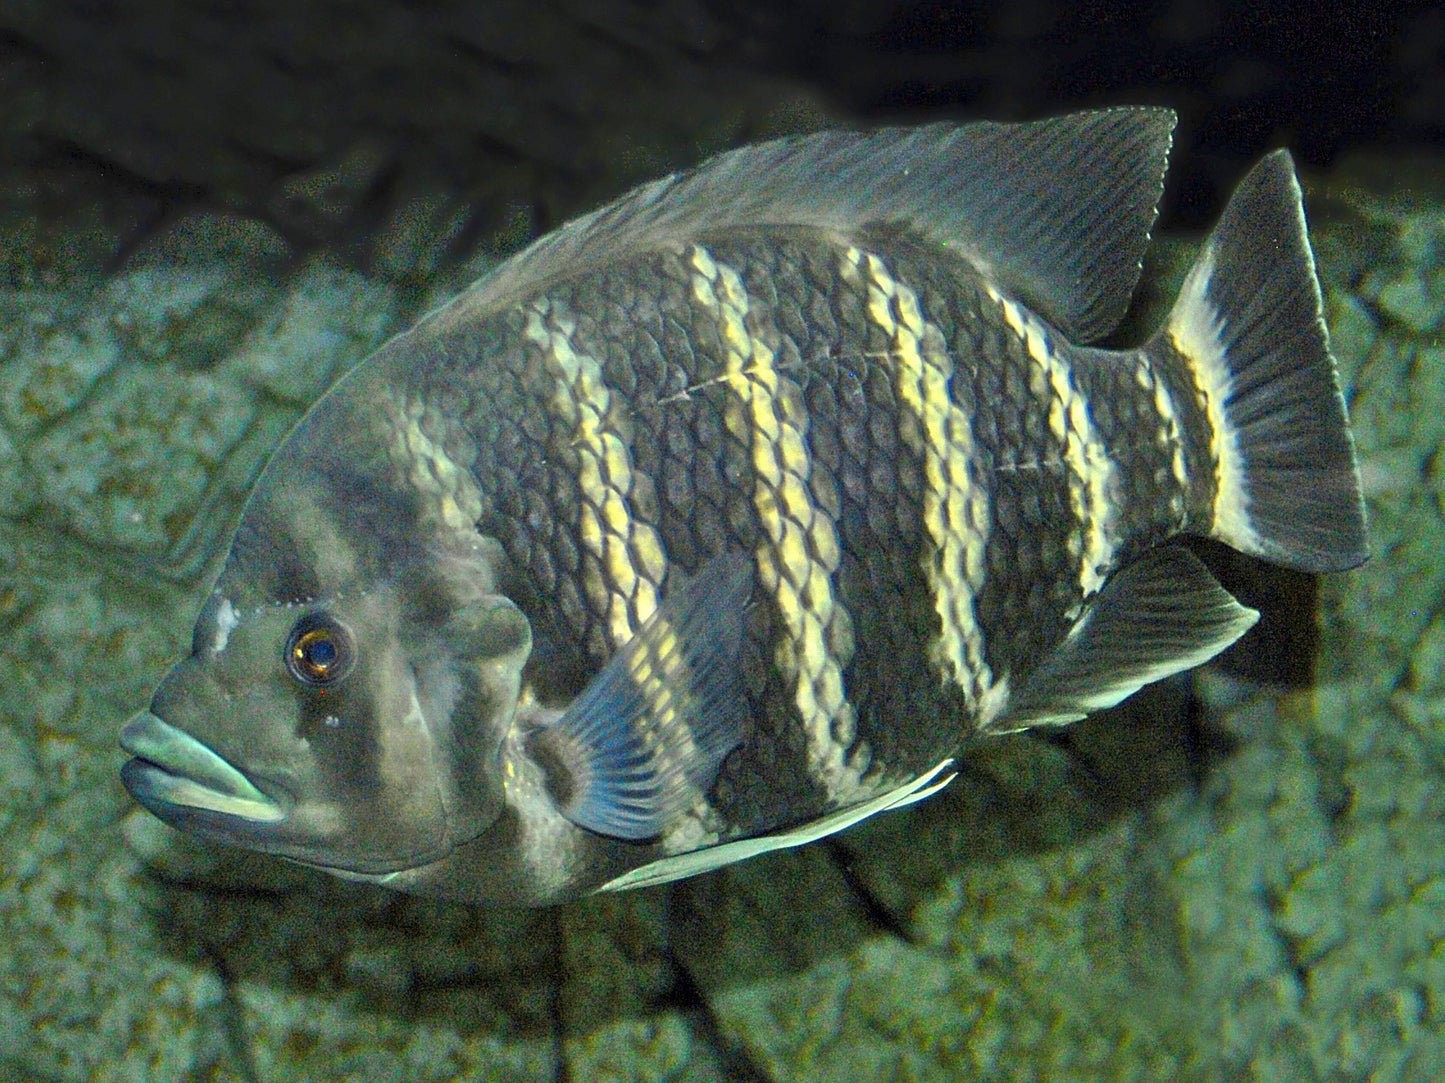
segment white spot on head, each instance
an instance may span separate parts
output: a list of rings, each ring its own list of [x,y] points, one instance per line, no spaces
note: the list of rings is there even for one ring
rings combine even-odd
[[[217,610],[216,617],[216,632],[212,647],[212,652],[217,655],[224,651],[228,643],[230,633],[238,624],[240,619],[230,600],[223,598]]]

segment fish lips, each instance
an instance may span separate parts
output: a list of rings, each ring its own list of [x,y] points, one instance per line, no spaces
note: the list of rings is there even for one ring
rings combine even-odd
[[[262,791],[236,767],[197,739],[145,710],[121,728],[119,744],[134,757],[122,766],[121,778],[128,791],[146,809],[169,824],[222,842],[243,842],[288,818],[288,807]]]

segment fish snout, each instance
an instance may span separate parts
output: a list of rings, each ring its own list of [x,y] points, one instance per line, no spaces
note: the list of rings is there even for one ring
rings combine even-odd
[[[186,817],[188,813],[203,812],[239,818],[254,823],[275,823],[287,818],[286,808],[255,786],[244,773],[198,739],[173,726],[150,711],[141,711],[122,728],[118,742],[133,758],[122,767],[122,782],[139,803],[170,823]]]

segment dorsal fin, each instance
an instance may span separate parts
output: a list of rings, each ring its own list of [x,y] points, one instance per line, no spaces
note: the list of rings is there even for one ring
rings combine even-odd
[[[440,317],[447,323],[516,301],[558,278],[586,273],[622,257],[737,228],[801,225],[854,237],[871,226],[900,227],[960,253],[1000,287],[1020,298],[1078,343],[1095,340],[1115,328],[1129,304],[1161,191],[1175,114],[1167,109],[1134,107],[1085,112],[1024,124],[983,123],[884,129],[871,133],[823,132],[737,148],[689,170],[647,184],[545,236],[480,280]]]

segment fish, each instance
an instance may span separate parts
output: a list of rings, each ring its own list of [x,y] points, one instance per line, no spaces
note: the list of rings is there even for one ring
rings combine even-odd
[[[123,783],[141,807],[185,832],[393,889],[475,903],[543,906],[591,893],[657,884],[819,838],[939,791],[973,741],[1072,722],[1208,660],[1239,638],[1259,616],[1226,591],[1188,544],[1196,536],[1310,574],[1350,570],[1368,557],[1360,478],[1293,165],[1286,150],[1264,156],[1238,184],[1159,328],[1139,346],[1100,346],[1129,310],[1161,196],[1175,119],[1167,108],[1117,107],[1022,123],[988,122],[806,134],[743,147],[645,185],[537,240],[344,374],[283,439],[250,494],[185,656],[120,732]]]

